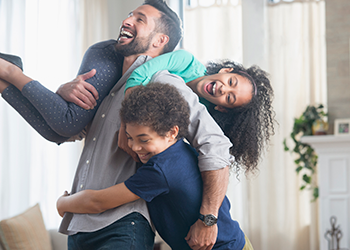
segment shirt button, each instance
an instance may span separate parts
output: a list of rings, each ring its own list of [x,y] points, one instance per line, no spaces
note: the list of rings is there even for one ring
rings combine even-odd
[[[81,183],[80,188],[83,188],[83,184],[82,185]]]
[[[111,93],[112,98],[115,94],[113,93]]]
[[[102,118],[106,117],[105,116],[105,114],[102,114]]]
[[[93,141],[96,141],[96,137],[95,138],[94,136]]]
[[[136,223],[132,222],[131,221],[131,225],[134,225]]]
[[[89,160],[87,160],[86,163],[89,164]]]

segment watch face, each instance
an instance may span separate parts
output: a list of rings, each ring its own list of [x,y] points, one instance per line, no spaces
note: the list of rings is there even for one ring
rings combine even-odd
[[[204,223],[208,226],[212,226],[217,223],[217,218],[213,215],[211,214],[207,214],[209,215],[205,215],[204,218]]]

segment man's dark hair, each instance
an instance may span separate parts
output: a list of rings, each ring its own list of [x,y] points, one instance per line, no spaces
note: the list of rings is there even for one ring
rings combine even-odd
[[[164,0],[145,0],[144,5],[146,4],[152,6],[158,10],[161,15],[160,19],[156,23],[156,31],[166,34],[169,38],[169,42],[164,46],[163,53],[165,53],[173,51],[181,39],[183,35],[182,22],[178,15],[168,6]]]
[[[186,136],[188,131],[190,111],[188,103],[175,87],[168,84],[154,83],[150,83],[145,86],[141,85],[134,88],[132,92],[124,99],[120,113],[121,120],[126,124],[136,124],[146,126],[152,128],[159,136],[164,136],[175,126],[179,127],[178,139]]]

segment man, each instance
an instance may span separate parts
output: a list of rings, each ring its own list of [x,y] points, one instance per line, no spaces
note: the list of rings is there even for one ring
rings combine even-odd
[[[108,125],[100,125],[100,120],[113,116],[116,118],[113,122],[119,122],[117,108],[123,98],[124,84],[129,72],[145,61],[145,55],[153,57],[160,55],[171,41],[174,48],[178,41],[174,43],[169,36],[157,31],[159,25],[163,14],[151,4],[158,4],[159,1],[153,1],[141,6],[129,14],[128,18],[123,21],[121,28],[121,32],[118,41],[115,45],[116,50],[124,56],[123,66],[122,68],[123,76],[111,92],[114,96],[109,95],[102,103],[96,114],[90,130],[86,139],[86,144],[79,165],[77,172],[76,179],[73,185],[73,191],[79,191],[83,189],[100,189],[106,187],[101,185],[82,186],[80,179],[83,178],[84,166],[95,163],[99,168],[103,165],[109,165],[109,169],[97,175],[91,175],[95,178],[100,177],[104,179],[106,175],[116,175],[116,169],[110,166],[115,162],[119,162],[123,161],[125,167],[119,167],[117,172],[125,179],[115,180],[119,182],[123,181],[134,173],[134,169],[135,165],[130,157],[126,156],[124,152],[117,148],[116,137],[113,141],[106,143],[107,138],[112,136],[112,131],[108,130]],[[212,214],[217,216],[218,210],[225,195],[228,181],[228,168],[222,165],[220,170],[202,172],[202,176],[204,183],[204,193],[201,214]],[[207,226],[199,219],[191,228],[187,238],[189,245],[194,249],[211,249],[216,240],[217,230],[216,225]],[[111,223],[134,211],[143,211],[140,213],[149,218],[145,211],[145,203],[141,201],[136,204],[132,203],[110,211],[105,214],[108,218],[107,224]],[[73,215],[81,218],[72,221],[71,224],[77,224],[86,217],[95,217],[92,215]],[[108,160],[98,160],[93,157],[102,158],[101,153],[108,149],[107,154]],[[72,215],[64,216],[63,225],[71,221]],[[106,131],[106,139],[100,138],[99,132]],[[65,97],[64,88],[61,88],[58,92],[61,96]],[[75,228],[70,225],[67,230]],[[121,83],[118,91],[114,91]],[[111,108],[107,108],[108,105],[114,106]],[[107,186],[112,185],[116,183],[109,183]],[[118,99],[116,102],[112,99]],[[71,88],[68,83],[67,87]],[[78,81],[75,85],[79,85]]]
[[[123,182],[136,172],[136,164],[131,157],[118,147],[118,131],[120,127],[119,111],[124,95],[124,89],[126,80],[133,70],[144,62],[165,52],[172,51],[182,36],[173,36],[179,29],[181,34],[180,21],[176,21],[176,16],[162,0],[149,0],[129,14],[122,24],[118,41],[113,40],[99,43],[91,47],[85,55],[80,72],[86,72],[92,69],[85,65],[89,61],[94,59],[96,64],[103,64],[107,67],[122,55],[122,76],[104,99],[97,111],[86,135],[85,144],[78,166],[72,189],[72,194],[85,189],[102,189]],[[186,88],[179,87],[191,107],[191,114],[197,115],[191,120],[190,141],[199,153],[199,163],[204,184],[202,205],[200,211],[201,215],[207,215],[206,225],[199,219],[192,227],[186,238],[190,246],[194,249],[211,249],[216,240],[217,232],[215,217],[225,195],[228,182],[228,158],[230,143],[218,126],[201,105],[201,109],[192,107],[198,104],[197,97]],[[154,235],[149,224],[149,214],[145,203],[142,199],[96,215],[84,214],[65,214],[59,231],[69,234],[69,249],[99,249],[104,247],[108,249],[151,249]],[[80,76],[72,82],[64,85],[57,91],[65,100],[77,103],[79,99],[85,99],[81,95],[81,89],[89,89],[88,84],[84,81],[94,74],[89,73]],[[154,80],[170,83],[177,87],[180,78],[165,72],[160,72]],[[103,78],[99,77],[99,81],[103,82]],[[105,54],[98,53],[108,50]]]

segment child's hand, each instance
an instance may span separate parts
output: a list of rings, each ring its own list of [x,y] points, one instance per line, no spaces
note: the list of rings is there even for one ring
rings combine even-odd
[[[66,198],[66,197],[70,195],[66,190],[63,195],[57,200],[57,205],[56,203],[57,209],[57,210],[60,216],[63,217],[65,212],[63,208],[64,202]]]

